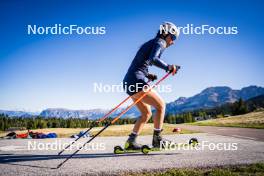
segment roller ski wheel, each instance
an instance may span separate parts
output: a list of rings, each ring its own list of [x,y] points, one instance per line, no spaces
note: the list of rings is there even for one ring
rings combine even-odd
[[[197,143],[199,143],[197,138],[191,138],[189,141],[189,145],[195,146],[199,144]]]
[[[118,154],[133,153],[140,153],[141,152],[141,148],[139,149],[125,149],[120,146],[115,146],[114,149],[114,154]]]
[[[151,151],[151,148],[147,145],[143,145],[141,149],[141,152],[146,155],[147,154]]]
[[[133,153],[142,153],[146,155],[150,152],[155,151],[160,151],[160,149],[158,148],[152,148],[147,145],[144,145],[140,148],[142,149],[125,149],[120,146],[115,146],[114,149],[114,154],[115,154],[119,155],[117,154]]]
[[[124,149],[120,146],[115,146],[114,149],[114,154],[120,154],[124,153]]]

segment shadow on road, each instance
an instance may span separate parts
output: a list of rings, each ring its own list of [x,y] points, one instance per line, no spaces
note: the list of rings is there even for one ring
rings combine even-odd
[[[58,164],[60,163],[62,159],[65,159],[71,155],[65,155],[59,156],[55,154],[56,155],[38,155],[30,154],[24,155],[16,154],[12,155],[8,154],[9,155],[0,155],[0,164],[6,164],[13,165],[26,166],[31,167],[40,168],[57,169],[53,167],[39,166],[40,165],[23,164],[18,162],[21,162],[34,161],[49,160],[58,159]],[[98,158],[117,157],[124,157],[131,156],[135,157],[140,156],[144,156],[165,155],[175,155],[180,153],[151,153],[147,155],[144,155],[140,153],[129,153],[117,155],[112,153],[96,153],[94,154],[76,154],[72,159],[91,158]]]

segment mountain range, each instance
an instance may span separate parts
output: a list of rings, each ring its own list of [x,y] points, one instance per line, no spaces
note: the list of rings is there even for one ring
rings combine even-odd
[[[191,97],[181,97],[174,101],[166,104],[166,113],[179,113],[199,109],[203,109],[210,108],[222,105],[227,103],[231,103],[236,101],[240,98],[247,100],[254,97],[264,94],[264,87],[252,86],[245,87],[240,90],[234,90],[229,87],[225,86],[218,86],[216,87],[210,87],[205,89],[201,92]],[[51,117],[64,118],[80,118],[97,119],[101,117],[106,114],[110,110],[102,109],[78,110],[72,110],[61,108],[50,108],[42,111],[41,113],[37,114],[29,112],[19,111],[10,111],[0,110],[0,114],[6,114],[11,117],[17,116],[18,117],[28,117],[36,115],[39,115],[47,118]],[[123,117],[132,117],[130,118],[138,117],[140,114],[136,107],[132,107]],[[124,108],[120,108],[111,115],[113,116],[118,115]]]
[[[240,98],[244,99],[242,100],[247,100],[254,97],[264,94],[264,88],[262,87],[255,86],[251,86],[243,88],[240,90],[234,90],[229,87],[224,86],[218,87],[210,87],[205,89],[201,92],[193,96],[188,98],[182,97],[179,98],[173,102],[168,103],[166,106],[166,112],[173,113],[178,113],[195,110],[198,109],[203,109],[210,108],[222,105],[228,103],[232,103],[236,101]]]

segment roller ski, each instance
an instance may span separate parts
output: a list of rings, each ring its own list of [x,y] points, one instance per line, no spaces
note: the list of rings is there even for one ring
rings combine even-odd
[[[188,143],[182,144],[178,144],[169,140],[166,139],[161,136],[161,132],[164,130],[154,130],[152,144],[153,148],[150,148],[155,151],[158,149],[163,150],[170,150],[172,146],[180,147],[187,146],[187,145],[194,146],[198,145],[198,141],[197,138],[191,138]]]
[[[162,130],[158,131],[154,131],[152,143],[152,147],[151,147],[147,145],[142,145],[137,143],[136,140],[137,135],[133,134],[133,133],[129,135],[129,137],[126,143],[125,142],[125,147],[123,148],[120,146],[115,146],[114,149],[114,153],[116,154],[135,153],[140,153],[147,154],[150,152],[155,152],[164,150],[169,149],[172,144],[177,146],[178,147],[189,145],[194,146],[198,144],[198,140],[195,138],[191,138],[188,143],[179,145],[168,140],[163,138],[160,134]]]
[[[138,153],[142,152],[144,154],[148,154],[151,149],[150,147],[146,145],[142,145],[136,142],[137,134],[131,133],[129,136],[129,137],[125,144],[125,147],[123,148],[120,146],[115,146],[114,149],[114,153],[117,154],[134,153]]]
[[[140,153],[147,154],[151,151],[160,151],[160,149],[154,148],[152,148],[147,145],[143,145],[141,148],[133,149],[127,149],[123,148],[120,146],[115,146],[114,149],[114,154],[119,154],[134,153]]]
[[[136,153],[141,152],[143,145],[140,144],[136,142],[137,135],[133,133],[132,132],[129,136],[129,137],[125,144],[124,148],[123,148],[120,146],[115,146],[114,149],[114,153],[116,154],[131,153]]]
[[[127,149],[120,146],[115,146],[114,149],[114,154],[118,154],[135,153],[139,153],[148,154],[150,152],[156,152],[165,150],[165,148],[153,147],[154,146],[150,147],[149,145],[142,145],[141,148],[136,148],[132,149],[134,148]],[[178,144],[174,144],[177,145],[179,147],[188,146],[186,145],[194,146],[198,145],[198,141],[197,138],[191,138],[188,143],[179,145]],[[166,146],[165,144],[164,146]]]

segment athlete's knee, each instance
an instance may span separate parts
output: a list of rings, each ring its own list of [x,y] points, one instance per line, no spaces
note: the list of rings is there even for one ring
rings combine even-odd
[[[141,120],[144,122],[148,121],[151,117],[152,115],[152,114],[151,110],[147,110],[149,111],[146,111],[143,113],[142,114]]]
[[[165,112],[166,105],[164,101],[162,101],[158,104],[157,104],[155,108],[158,113],[162,113]]]

